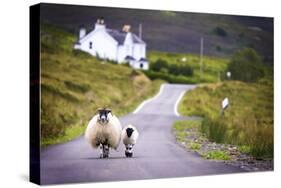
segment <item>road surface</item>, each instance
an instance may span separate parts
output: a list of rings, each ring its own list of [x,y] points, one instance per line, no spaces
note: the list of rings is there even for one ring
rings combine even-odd
[[[117,151],[111,150],[109,159],[100,159],[98,151],[91,148],[82,136],[76,139],[67,143],[47,147],[41,151],[41,184],[53,184],[83,182],[117,181],[122,180],[131,180],[146,179],[193,176],[217,174],[244,172],[242,169],[219,162],[207,160],[202,158],[193,152],[189,152],[177,144],[171,130],[171,126],[175,120],[184,119],[178,115],[176,108],[180,98],[185,92],[195,87],[190,85],[164,84],[161,88],[158,95],[142,104],[132,113],[120,118],[122,125],[133,124],[138,128],[140,135],[138,142],[134,147],[134,158],[126,158],[124,152],[124,147],[121,143]]]

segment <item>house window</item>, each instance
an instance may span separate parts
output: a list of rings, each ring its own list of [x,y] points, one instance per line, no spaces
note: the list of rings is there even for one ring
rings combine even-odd
[[[89,49],[92,49],[92,42],[89,42]]]
[[[140,68],[143,68],[143,63],[141,63],[140,66]]]

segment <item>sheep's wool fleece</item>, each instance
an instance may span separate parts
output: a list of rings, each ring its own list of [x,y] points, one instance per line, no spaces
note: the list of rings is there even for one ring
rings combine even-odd
[[[133,125],[129,125],[125,127],[124,127],[122,131],[121,136],[123,143],[124,144],[126,145],[131,144],[136,144],[136,142],[138,138],[139,134],[136,128],[136,127],[133,126]],[[131,136],[132,137],[128,137],[126,131],[127,128],[132,128],[134,130]]]
[[[107,139],[107,142],[111,148],[117,149],[118,146],[120,142],[122,128],[120,122],[116,116],[109,114],[109,121],[107,124],[103,125],[98,122],[98,115],[95,115],[90,121],[87,127],[85,134],[85,138],[92,146],[92,147],[96,148],[100,145],[98,144],[104,143]]]

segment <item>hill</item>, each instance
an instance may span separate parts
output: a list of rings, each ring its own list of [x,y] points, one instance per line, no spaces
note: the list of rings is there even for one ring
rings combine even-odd
[[[201,69],[202,72],[200,72],[200,59],[199,55],[187,53],[177,53],[154,51],[149,51],[147,56],[150,63],[150,70],[145,72],[151,79],[155,77],[156,78],[161,78],[168,81],[172,83],[210,83],[217,82],[223,79],[229,63],[229,58],[223,57],[208,56],[204,56]],[[179,69],[189,68],[191,72],[183,72],[177,75],[173,74],[175,67]],[[159,71],[155,71],[155,66],[159,61],[166,62],[170,70],[167,70],[163,64],[158,65],[160,69]]]
[[[103,16],[108,27],[121,30],[122,26],[126,24],[132,25],[132,31],[138,33],[138,25],[142,22],[143,30],[143,39],[148,43],[148,50],[164,51],[169,52],[194,53],[198,55],[200,47],[200,38],[204,36],[204,51],[206,55],[219,56],[228,56],[234,53],[238,49],[246,47],[254,48],[263,58],[266,63],[273,64],[273,18],[258,17],[211,14],[191,13],[168,11],[158,11],[135,9],[114,8],[85,6],[77,6],[53,4],[42,4],[41,17],[41,21],[61,27],[69,31],[78,36],[79,29],[82,25],[89,31],[93,28],[97,18]]]
[[[67,141],[83,133],[84,129],[91,117],[95,114],[98,107],[108,107],[112,108],[114,114],[121,115],[126,114],[134,110],[140,102],[158,92],[161,83],[164,82],[158,80],[152,81],[147,78],[143,73],[136,71],[125,65],[118,65],[108,62],[104,62],[82,52],[73,50],[73,46],[76,39],[73,34],[49,25],[41,25],[41,146]]]
[[[201,131],[210,138],[214,142],[240,145],[247,149],[252,155],[258,158],[273,158],[273,126],[274,122],[273,115],[273,86],[272,82],[262,83],[246,83],[238,81],[227,81],[223,82],[205,85],[202,85],[194,90],[187,93],[182,100],[179,107],[179,111],[184,115],[195,115],[204,117],[201,127]],[[225,111],[224,116],[221,115],[221,101],[227,96],[230,102],[229,106]]]

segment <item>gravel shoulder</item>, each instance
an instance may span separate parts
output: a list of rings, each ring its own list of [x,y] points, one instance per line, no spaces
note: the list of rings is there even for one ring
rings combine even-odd
[[[175,122],[173,128],[173,132],[179,145],[185,148],[187,151],[192,152],[199,154],[202,158],[217,161],[221,161],[229,165],[233,166],[238,167],[245,170],[250,172],[255,171],[270,171],[274,169],[273,163],[274,163],[273,159],[259,159],[255,158],[248,153],[248,148],[245,146],[239,146],[228,144],[218,143],[210,141],[200,130],[200,125],[201,119],[197,120],[187,120]]]

